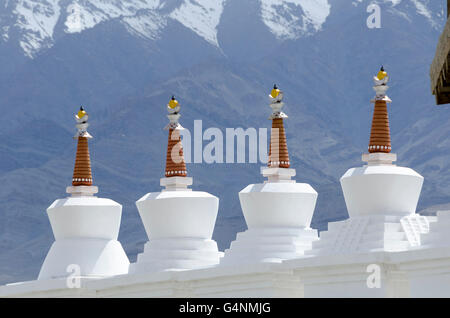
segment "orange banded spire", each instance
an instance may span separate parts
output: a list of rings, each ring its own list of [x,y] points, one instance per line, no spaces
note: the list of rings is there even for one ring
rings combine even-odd
[[[388,113],[387,106],[387,102],[383,100],[376,100],[374,110],[371,130],[370,141],[368,151],[371,153],[378,152],[391,153],[391,146],[390,131]]]
[[[272,119],[272,124],[269,154],[268,167],[275,168],[275,167],[286,168],[290,168],[290,162],[287,145],[285,130],[283,120],[289,117],[284,113],[281,110],[284,105],[282,101],[283,97],[283,92],[278,89],[277,85],[274,86],[269,97],[271,101],[270,105],[273,111],[273,112],[269,119]]]
[[[372,122],[370,140],[368,149],[369,153],[390,153],[392,149],[390,134],[389,119],[387,105],[391,100],[386,96],[386,92],[389,87],[387,85],[389,77],[382,66],[378,74],[374,79],[375,84],[374,89],[376,93],[375,99],[371,101],[375,104]]]
[[[187,171],[185,162],[184,157],[180,131],[184,128],[179,124],[178,120],[180,117],[179,111],[180,109],[180,105],[173,95],[167,107],[169,113],[168,117],[170,122],[164,129],[169,130],[165,173],[165,177],[187,177]]]
[[[92,186],[93,182],[91,167],[89,150],[88,145],[88,139],[93,137],[87,132],[88,122],[88,114],[84,110],[82,106],[78,113],[75,117],[77,124],[76,126],[78,130],[74,138],[78,140],[76,156],[73,176],[72,183],[73,186]]]

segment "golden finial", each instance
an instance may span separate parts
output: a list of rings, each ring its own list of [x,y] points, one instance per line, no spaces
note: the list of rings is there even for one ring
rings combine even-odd
[[[175,109],[179,104],[179,103],[175,98],[175,96],[172,96],[171,100],[170,100],[168,105],[171,109]]]
[[[88,121],[89,117],[87,112],[86,112],[82,106],[81,106],[77,114],[74,116],[76,121],[76,126],[78,130],[76,135],[75,138],[82,137],[92,138],[92,137],[87,131],[88,125],[89,127]]]
[[[83,107],[81,106],[79,111],[77,115],[79,119],[81,119],[87,114]]]
[[[280,95],[280,90],[278,88],[276,84],[274,84],[273,88],[270,94],[271,97],[274,98],[278,97],[279,93]]]
[[[387,72],[385,71],[383,66],[381,66],[381,68],[377,75],[377,79],[381,81],[382,80],[388,76]]]

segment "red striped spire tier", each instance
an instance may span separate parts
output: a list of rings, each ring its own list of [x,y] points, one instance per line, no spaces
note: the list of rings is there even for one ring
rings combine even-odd
[[[192,178],[187,178],[187,170],[184,157],[183,148],[181,140],[181,132],[184,128],[179,123],[180,113],[180,105],[173,95],[167,106],[169,123],[164,129],[169,131],[168,138],[167,152],[166,159],[165,178],[161,179],[161,185],[166,187],[166,190],[190,190],[186,187],[192,184]]]
[[[269,118],[272,122],[270,143],[268,163],[268,167],[263,169],[262,172],[263,176],[268,178],[270,182],[294,182],[296,181],[290,180],[292,176],[295,176],[295,169],[290,169],[290,162],[284,125],[284,119],[289,117],[281,110],[284,105],[283,100],[284,93],[275,84],[269,96],[270,104],[272,110],[272,114]]]
[[[82,106],[80,109],[75,116],[77,132],[74,137],[77,141],[77,149],[72,181],[72,187],[67,187],[67,192],[73,195],[91,195],[98,192],[98,188],[93,186],[93,181],[88,142],[92,137],[87,131],[88,125],[89,127],[88,120],[89,116]]]
[[[392,147],[391,143],[388,108],[388,103],[392,102],[390,98],[386,94],[389,87],[387,84],[389,80],[389,77],[383,66],[374,78],[374,89],[376,93],[375,98],[371,101],[374,105],[374,111],[372,121],[370,139],[368,149],[369,154],[363,154],[363,161],[369,162],[369,165],[382,164],[392,164],[393,161],[396,161],[396,155],[391,153]]]

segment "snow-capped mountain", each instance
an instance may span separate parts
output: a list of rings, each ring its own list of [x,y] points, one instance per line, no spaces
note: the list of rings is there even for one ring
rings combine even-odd
[[[418,208],[433,211],[449,203],[450,183],[450,121],[447,107],[435,107],[429,87],[428,72],[438,38],[446,19],[445,1],[430,0],[86,0],[6,0],[0,3],[0,171],[0,283],[34,278],[53,239],[45,210],[54,200],[65,196],[65,187],[70,183],[75,150],[73,113],[81,103],[90,112],[92,140],[91,152],[95,184],[99,186],[101,196],[111,198],[124,205],[120,239],[132,261],[141,250],[146,237],[134,202],[145,193],[158,190],[164,166],[166,132],[162,129],[165,125],[165,106],[170,95],[177,95],[183,107],[181,123],[192,132],[194,120],[203,119],[203,128],[216,127],[224,131],[225,127],[268,127],[267,90],[276,82],[285,91],[288,146],[297,181],[310,183],[319,193],[312,226],[324,230],[326,222],[346,218],[346,208],[338,180],[348,168],[361,165],[360,156],[367,148],[371,115],[372,77],[383,63],[391,76],[389,95],[393,101],[389,109],[393,147],[399,158],[398,164],[409,166],[425,176],[425,182]],[[194,177],[194,189],[207,191],[220,197],[219,215],[214,235],[221,249],[227,248],[237,233],[245,228],[237,193],[249,184],[262,181],[258,164],[188,164],[189,174]],[[381,10],[381,29],[369,29],[366,25],[370,3],[379,3]]]
[[[277,38],[284,39],[295,39],[302,35],[313,33],[321,29],[321,27],[330,13],[330,5],[327,0],[261,0],[261,16],[262,20]]]
[[[10,41],[10,34],[14,28],[21,32],[18,41],[25,55],[31,58],[41,51],[52,46],[56,40],[55,33],[59,32],[68,34],[79,33],[92,28],[103,22],[116,19],[122,22],[132,34],[150,39],[156,39],[171,20],[180,23],[197,34],[212,45],[220,47],[217,37],[217,29],[227,0],[92,0],[5,0],[4,6],[0,10],[3,17],[0,21],[0,34],[3,41]],[[328,0],[259,0],[259,11],[260,19],[277,38],[282,40],[298,38],[305,35],[310,35],[320,30],[330,13],[331,5]],[[410,19],[403,5],[409,5],[414,6],[416,12],[426,17],[433,26],[437,27],[436,19],[441,19],[444,12],[433,12],[429,7],[429,0],[380,0],[370,3],[389,3],[391,11],[402,16],[406,19]],[[363,5],[366,1],[360,0],[353,0],[353,6]]]
[[[15,28],[20,31],[19,44],[27,56],[32,57],[43,49],[51,47],[56,39],[54,35],[58,31],[68,34],[79,33],[95,27],[100,23],[115,19],[121,21],[129,31],[136,35],[151,39],[157,38],[160,30],[166,26],[168,19],[176,20],[193,31],[213,45],[217,45],[217,28],[223,8],[224,0],[213,1],[207,0],[164,1],[156,0],[99,0],[95,1],[85,0],[7,0],[4,5],[4,11],[3,16],[7,17],[2,24],[2,37],[4,41],[10,40],[11,29]]]

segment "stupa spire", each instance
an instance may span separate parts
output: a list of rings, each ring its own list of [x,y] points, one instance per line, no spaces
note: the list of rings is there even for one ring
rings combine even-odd
[[[391,101],[387,95],[386,97],[386,92],[389,87],[387,85],[389,77],[383,66],[374,78],[374,82],[375,84],[374,89],[376,93],[375,99],[371,101],[375,104],[372,122],[370,141],[368,149],[369,153],[390,153],[392,148],[391,143],[389,121],[387,106]]]
[[[170,121],[168,125],[164,129],[169,130],[166,163],[165,176],[166,178],[173,177],[187,177],[187,171],[185,162],[184,158],[183,149],[181,141],[180,131],[184,128],[180,125],[178,121],[180,117],[179,110],[180,112],[180,106],[178,102],[173,95],[167,106],[167,109],[169,113],[168,117]]]
[[[270,141],[268,167],[275,168],[290,168],[290,163],[286,139],[286,136],[283,122],[284,118],[288,118],[288,116],[284,113],[281,110],[284,105],[283,101],[283,93],[275,84],[269,96],[270,100],[270,106],[272,109],[272,115],[268,118],[272,120],[271,138]]]
[[[93,182],[91,167],[89,150],[88,145],[88,139],[93,138],[87,131],[88,125],[88,115],[84,109],[81,106],[79,112],[75,115],[76,123],[77,133],[73,138],[78,140],[76,156],[72,182],[72,186],[92,186]]]

